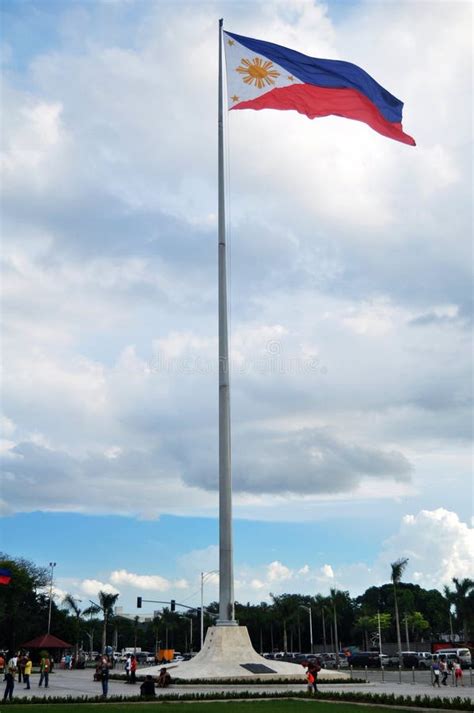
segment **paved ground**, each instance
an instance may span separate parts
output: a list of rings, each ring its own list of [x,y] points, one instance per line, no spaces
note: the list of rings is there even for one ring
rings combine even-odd
[[[393,693],[403,695],[425,695],[449,697],[459,696],[470,697],[474,702],[474,688],[471,684],[469,673],[465,674],[465,688],[451,686],[434,689],[430,683],[430,673],[416,674],[421,678],[413,683],[408,680],[409,672],[403,675],[405,680],[400,684],[396,673],[386,674],[384,682],[375,679],[380,677],[380,672],[369,672],[369,683],[359,684],[322,684],[322,690],[349,691],[353,690],[377,693]],[[50,684],[48,688],[38,687],[39,675],[31,676],[31,690],[24,690],[24,684],[15,682],[14,697],[25,698],[32,696],[92,696],[101,695],[101,684],[93,681],[93,671],[90,669],[69,671],[59,670],[50,675]],[[183,693],[221,691],[255,691],[276,690],[290,693],[305,689],[305,684],[242,685],[225,686],[217,684],[202,686],[186,685],[174,685],[164,692],[178,694]],[[134,686],[121,681],[110,680],[109,685],[109,695],[123,695],[128,696],[139,695],[140,683]]]

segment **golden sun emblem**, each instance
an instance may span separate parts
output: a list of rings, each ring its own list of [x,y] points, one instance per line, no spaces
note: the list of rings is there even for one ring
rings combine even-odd
[[[246,84],[255,86],[260,89],[266,85],[270,85],[274,84],[276,79],[280,76],[280,73],[274,69],[270,69],[273,67],[273,63],[269,60],[265,61],[257,57],[251,61],[247,59],[241,59],[241,65],[234,70],[243,75],[244,75],[243,80]]]

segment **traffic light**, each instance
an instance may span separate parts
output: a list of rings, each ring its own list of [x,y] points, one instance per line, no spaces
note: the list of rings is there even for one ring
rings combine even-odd
[[[172,599],[170,603],[171,611],[174,612],[176,608],[176,603],[174,599]]]
[[[138,596],[137,599],[137,608],[142,608],[142,597]]]

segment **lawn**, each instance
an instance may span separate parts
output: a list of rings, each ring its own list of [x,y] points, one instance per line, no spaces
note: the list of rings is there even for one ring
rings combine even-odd
[[[195,713],[299,713],[304,710],[320,713],[387,713],[387,709],[359,705],[326,703],[315,700],[300,700],[286,700],[227,702],[186,702],[117,703],[99,704],[95,703],[73,704],[15,704],[11,709],[16,713],[150,713],[155,710],[159,713],[190,713],[190,705],[195,705]],[[0,713],[5,713],[9,705],[0,704]],[[403,709],[392,709],[400,712]]]

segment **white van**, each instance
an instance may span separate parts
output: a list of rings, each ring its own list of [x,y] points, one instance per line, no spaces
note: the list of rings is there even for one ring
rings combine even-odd
[[[448,664],[453,662],[457,658],[462,668],[467,668],[471,667],[472,663],[472,659],[470,650],[464,646],[459,648],[453,648],[439,649],[433,656],[433,661],[438,661],[440,657],[445,657]]]

